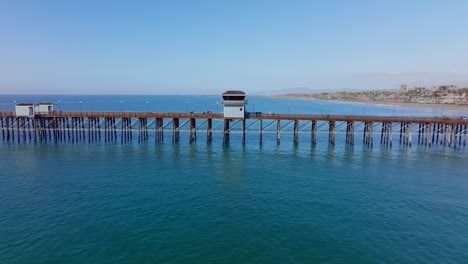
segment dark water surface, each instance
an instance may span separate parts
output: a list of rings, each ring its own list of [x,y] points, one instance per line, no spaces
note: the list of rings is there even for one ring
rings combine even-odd
[[[286,134],[279,146],[266,136],[263,145],[259,145],[257,135],[250,135],[245,146],[239,143],[239,135],[233,135],[230,145],[224,147],[218,137],[209,146],[202,139],[191,145],[187,141],[187,135],[181,135],[184,140],[179,144],[172,144],[169,138],[159,145],[153,142],[124,144],[116,143],[32,143],[0,142],[0,263],[309,263],[316,262],[339,263],[468,263],[468,150],[437,146],[404,148],[396,144],[391,148],[376,145],[372,148],[359,145],[347,147],[341,142],[332,148],[324,139],[314,148],[305,138],[295,147]],[[345,104],[342,111],[354,111]]]

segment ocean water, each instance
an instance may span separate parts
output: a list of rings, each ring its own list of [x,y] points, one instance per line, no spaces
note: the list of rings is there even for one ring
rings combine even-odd
[[[466,148],[432,147],[414,145],[410,148],[394,144],[391,148],[375,143],[372,148],[361,145],[358,136],[354,147],[345,146],[343,138],[338,136],[336,146],[329,146],[324,135],[320,135],[317,146],[311,146],[307,131],[301,133],[299,145],[293,145],[291,133],[285,131],[280,146],[276,145],[275,134],[265,134],[263,144],[258,144],[258,131],[248,131],[246,144],[241,144],[240,135],[233,133],[229,145],[223,145],[217,132],[211,144],[207,145],[201,131],[196,144],[188,144],[188,135],[181,133],[181,143],[173,144],[168,136],[164,142],[125,143],[93,142],[32,143],[0,142],[0,263],[314,263],[468,263],[468,152]],[[95,110],[152,111],[215,111],[219,97],[145,96],[0,96],[0,105],[3,111],[13,107],[11,101],[54,101],[61,110],[78,110],[87,111]],[[467,115],[465,110],[457,110],[337,103],[323,101],[249,98],[248,110],[264,112],[321,113],[334,113],[398,115]]]

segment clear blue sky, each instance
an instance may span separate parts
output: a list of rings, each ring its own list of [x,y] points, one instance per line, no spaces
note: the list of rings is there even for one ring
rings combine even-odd
[[[379,1],[202,1],[99,1],[69,0],[46,1],[0,0],[0,93],[109,94],[215,94],[227,89],[243,89],[250,94],[295,87],[308,87],[314,89],[383,89],[396,88],[405,83],[409,85],[468,84],[468,1],[416,1]]]

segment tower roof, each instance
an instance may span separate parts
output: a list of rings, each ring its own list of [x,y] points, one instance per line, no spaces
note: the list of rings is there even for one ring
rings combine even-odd
[[[225,91],[222,95],[223,96],[245,96],[246,94],[245,92],[238,90],[227,90],[229,91]]]

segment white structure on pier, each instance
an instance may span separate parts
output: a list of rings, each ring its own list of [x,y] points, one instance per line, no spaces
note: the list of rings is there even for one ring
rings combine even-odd
[[[32,117],[37,114],[48,114],[52,112],[53,110],[53,103],[39,103],[35,104],[31,103],[19,103],[15,105],[15,113],[17,117]]]
[[[53,111],[53,103],[37,103],[35,106],[35,114],[47,114]]]
[[[240,119],[244,119],[245,117],[245,104],[246,106],[247,102],[245,99],[246,93],[242,91],[234,90],[230,90],[225,92],[222,94],[223,99],[222,103],[224,106],[224,118]]]
[[[15,112],[17,117],[33,117],[34,115],[34,104],[32,103],[19,103],[15,105]]]

